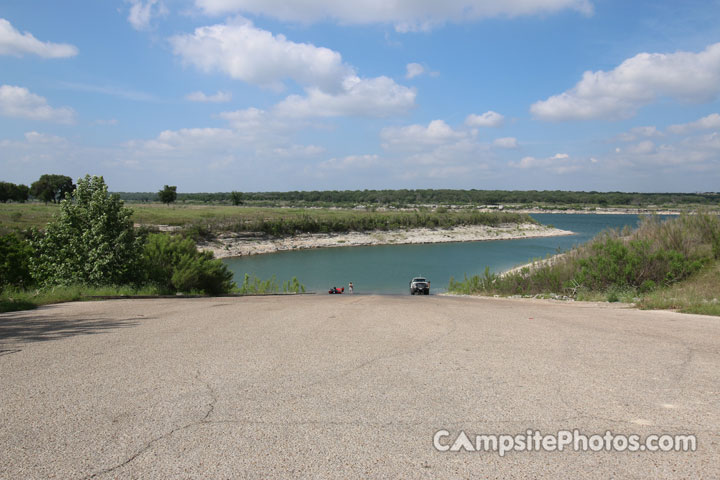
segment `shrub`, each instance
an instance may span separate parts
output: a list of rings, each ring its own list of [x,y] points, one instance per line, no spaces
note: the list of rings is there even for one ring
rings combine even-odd
[[[24,287],[31,283],[30,266],[30,259],[32,256],[32,249],[28,243],[14,234],[9,234],[0,236],[0,292],[7,286]]]
[[[684,215],[664,222],[655,217],[646,218],[635,232],[626,229],[619,231],[613,230],[602,233],[591,241],[545,263],[536,264],[531,268],[517,272],[493,276],[486,272],[484,278],[476,276],[461,282],[451,281],[450,290],[462,293],[534,294],[551,293],[564,293],[574,297],[593,292],[606,294],[609,300],[620,298],[620,294],[627,296],[634,292],[645,293],[683,281],[700,270],[720,254],[720,220],[716,215],[700,212],[693,215]]]
[[[213,259],[213,253],[199,251],[191,238],[187,238],[165,234],[150,234],[144,249],[144,262],[148,280],[163,291],[171,293],[178,292],[198,292],[210,294],[221,294],[230,292],[234,287],[232,272],[219,260]]]
[[[143,239],[136,234],[131,218],[132,210],[126,208],[117,195],[110,195],[103,177],[88,176],[78,181],[77,188],[61,202],[59,216],[49,223],[44,233],[34,231],[31,243],[36,252],[30,261],[33,278],[41,285],[69,285],[73,284],[104,285],[136,284],[142,282],[141,259]]]

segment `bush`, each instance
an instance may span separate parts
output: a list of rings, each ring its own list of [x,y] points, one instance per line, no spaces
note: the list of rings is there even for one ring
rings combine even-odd
[[[693,215],[684,215],[664,222],[655,217],[646,218],[636,231],[606,231],[589,242],[550,260],[521,271],[502,275],[493,275],[486,271],[484,278],[478,276],[467,278],[462,282],[451,281],[450,290],[458,293],[515,294],[530,295],[551,293],[564,294],[576,297],[580,294],[598,293],[605,294],[611,302],[635,292],[645,294],[662,287],[667,287],[689,278],[718,256],[720,249],[720,219],[716,215],[700,212]]]
[[[187,238],[165,234],[150,234],[144,249],[144,264],[148,280],[166,293],[183,292],[199,292],[209,294],[218,294],[229,293],[235,286],[232,280],[233,275],[221,261],[213,259],[213,253],[199,251],[191,238]]]
[[[32,279],[30,272],[30,260],[33,250],[27,242],[14,234],[10,234],[0,236],[0,293],[6,286],[23,287],[31,283]]]
[[[41,285],[69,285],[73,284],[104,285],[139,284],[142,280],[141,259],[143,239],[136,234],[131,218],[132,210],[126,208],[117,195],[110,195],[103,177],[88,176],[78,181],[77,188],[61,202],[59,216],[49,223],[44,233],[34,231],[31,243],[36,252],[30,261],[33,278]]]

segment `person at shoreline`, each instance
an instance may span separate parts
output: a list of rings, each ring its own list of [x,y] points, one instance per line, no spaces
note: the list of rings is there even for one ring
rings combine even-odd
[[[349,284],[349,293],[352,294],[353,294],[353,284],[351,281]]]

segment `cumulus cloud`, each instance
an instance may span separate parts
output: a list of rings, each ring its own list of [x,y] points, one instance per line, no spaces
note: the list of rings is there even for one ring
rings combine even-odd
[[[465,125],[472,127],[498,127],[503,125],[504,121],[504,116],[496,112],[492,111],[488,111],[480,115],[472,114],[468,115],[465,121]]]
[[[27,142],[33,144],[52,144],[56,145],[63,144],[67,143],[67,140],[63,137],[42,133],[35,131],[26,132],[24,136]]]
[[[394,157],[393,163],[405,165],[399,178],[405,181],[417,181],[421,179],[449,179],[460,176],[471,176],[485,172],[489,168],[487,163],[493,156],[489,145],[477,141],[473,132],[463,129],[455,129],[442,120],[434,120],[426,125],[417,124],[400,127],[385,127],[380,134],[383,149]]]
[[[518,148],[518,142],[516,138],[512,137],[501,137],[503,138],[498,138],[493,141],[493,146],[500,148],[511,149]]]
[[[415,105],[416,90],[398,84],[388,77],[362,78],[355,76],[349,76],[343,80],[341,90],[335,93],[328,93],[317,87],[306,88],[306,96],[292,95],[288,97],[275,106],[275,112],[279,115],[292,118],[313,117],[357,116],[378,117],[385,117],[405,113]]]
[[[679,124],[668,126],[668,131],[675,134],[683,134],[695,130],[720,129],[720,114],[716,113],[713,113],[696,121],[684,124]]]
[[[641,155],[645,155],[656,152],[656,146],[654,142],[649,140],[645,140],[629,146],[624,150],[632,154]]]
[[[425,149],[429,146],[437,146],[457,141],[467,136],[467,132],[457,131],[452,128],[442,120],[433,120],[426,126],[416,124],[403,127],[387,127],[382,130],[380,136],[383,142],[382,146],[386,149],[401,150],[421,150]]]
[[[27,32],[21,33],[10,24],[6,19],[0,18],[0,55],[11,55],[20,57],[26,54],[32,54],[47,58],[63,58],[77,56],[78,50],[74,45],[48,42],[43,42],[34,37],[31,33]]]
[[[223,103],[231,101],[232,97],[232,94],[228,92],[219,91],[212,95],[208,95],[201,91],[197,91],[189,94],[184,97],[188,100],[193,102],[210,103]]]
[[[218,71],[252,84],[277,90],[283,89],[285,80],[293,80],[304,88],[305,95],[290,95],[271,109],[274,115],[295,118],[350,116],[384,117],[404,113],[415,105],[416,89],[400,85],[388,77],[364,78],[357,75],[354,68],[344,63],[340,54],[332,50],[310,44],[290,42],[282,35],[274,35],[270,32],[257,28],[249,20],[238,18],[228,23],[198,28],[193,34],[175,36],[170,39],[174,52],[186,62],[206,72]]]
[[[243,18],[238,18],[227,23],[197,28],[193,34],[178,35],[170,38],[173,51],[187,64],[192,65],[205,72],[221,72],[248,83],[278,90],[283,89],[285,79],[291,79],[304,86],[315,86],[326,92],[335,92],[339,90],[345,77],[354,73],[352,68],[344,64],[340,54],[330,49],[309,44],[292,42],[282,35],[274,35],[270,32],[255,27],[251,21]]]
[[[570,90],[531,105],[531,111],[537,118],[554,121],[628,118],[634,115],[638,108],[653,102],[660,97],[668,97],[687,102],[708,102],[716,98],[720,92],[720,43],[716,43],[697,53],[690,52],[662,53],[641,53],[627,60],[611,71],[585,72],[581,80]]]
[[[169,13],[162,0],[126,0],[126,2],[131,4],[127,20],[135,30],[146,30],[150,28],[150,25],[153,18],[164,16]]]
[[[366,154],[364,155],[351,155],[340,158],[331,158],[325,161],[320,162],[319,166],[324,169],[344,170],[353,169],[361,169],[373,167],[379,164],[380,157],[375,154]]]
[[[27,88],[8,85],[2,85],[0,88],[0,115],[11,117],[54,122],[58,123],[67,124],[73,123],[75,115],[75,111],[68,107],[54,108],[49,106],[45,98],[32,93]]]
[[[547,170],[556,174],[565,174],[577,171],[582,168],[581,162],[572,158],[567,153],[558,153],[551,157],[539,158],[528,156],[524,157],[518,162],[509,162],[509,166],[524,169],[538,169]]]
[[[330,19],[345,24],[361,24],[384,23],[394,24],[397,30],[401,32],[425,30],[447,22],[465,22],[491,17],[511,17],[527,15],[552,13],[567,10],[573,10],[588,15],[593,11],[591,0],[507,0],[500,2],[493,0],[448,0],[441,2],[417,2],[405,1],[369,0],[362,2],[348,2],[332,0],[306,0],[302,2],[290,2],[286,0],[195,0],[195,4],[207,14],[214,15],[242,12],[273,17],[284,21],[313,22]]]
[[[418,63],[408,63],[406,66],[406,74],[405,79],[411,79],[425,73],[425,67]]]
[[[639,138],[643,138],[660,137],[664,134],[654,126],[640,126],[632,128],[630,131],[618,135],[617,140],[625,142],[631,142],[636,140]]]

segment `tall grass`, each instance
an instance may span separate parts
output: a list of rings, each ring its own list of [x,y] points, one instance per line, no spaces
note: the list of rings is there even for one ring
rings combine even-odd
[[[110,286],[96,287],[80,285],[72,285],[33,289],[18,289],[11,287],[5,288],[0,294],[0,312],[5,312],[32,309],[43,305],[91,299],[100,296],[133,296],[138,295],[149,296],[158,295],[159,291],[154,287],[137,288],[129,286]]]
[[[460,282],[451,279],[449,291],[468,294],[533,295],[553,293],[578,298],[588,298],[606,295],[609,300],[619,300],[621,296],[646,294],[664,288],[668,288],[691,277],[720,258],[720,217],[707,213],[699,213],[662,221],[656,217],[646,217],[637,230],[610,230],[602,233],[587,243],[546,261],[536,262],[533,266],[502,275],[491,273],[487,268],[483,276],[466,277]]]
[[[447,228],[462,225],[481,225],[494,226],[511,223],[538,223],[528,215],[515,213],[466,211],[450,212],[366,212],[344,211],[340,214],[328,215],[321,211],[304,211],[299,214],[287,214],[280,216],[247,218],[229,225],[229,230],[237,232],[261,232],[268,235],[279,236],[293,235],[299,233],[337,233],[353,231],[394,230],[421,228]]]
[[[289,281],[285,281],[280,285],[274,276],[267,280],[262,280],[255,276],[250,276],[249,274],[245,274],[242,284],[238,286],[236,292],[242,294],[260,294],[281,293],[305,293],[305,286],[301,284],[295,276]]]
[[[43,305],[62,303],[67,302],[93,300],[97,297],[136,296],[158,296],[164,293],[154,286],[149,286],[138,288],[130,286],[110,286],[96,287],[81,285],[72,285],[33,289],[18,289],[10,286],[0,292],[0,313],[33,309]],[[265,280],[245,274],[243,283],[230,293],[247,295],[277,293],[306,293],[306,288],[295,276],[291,280],[278,283],[275,277]]]

